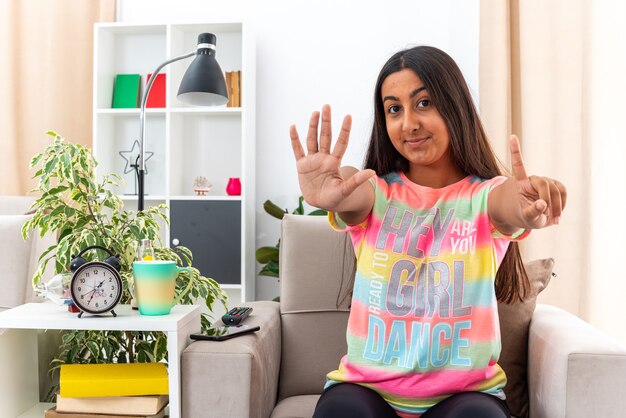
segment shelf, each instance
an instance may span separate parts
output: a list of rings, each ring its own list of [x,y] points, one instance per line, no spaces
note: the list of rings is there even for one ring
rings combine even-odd
[[[241,107],[172,107],[168,109],[164,108],[146,108],[146,115],[155,114],[164,114],[168,111],[172,113],[204,115],[210,116],[213,115],[241,115],[242,111]],[[140,108],[100,108],[96,110],[96,114],[101,115],[107,115],[134,116],[139,117],[140,113]]]
[[[225,290],[229,289],[233,289],[238,290],[242,288],[242,286],[241,285],[227,284],[223,284],[219,286]]]
[[[208,201],[239,201],[243,198],[240,196],[213,195],[200,196],[176,195],[170,197],[170,200],[185,200]]]
[[[17,418],[40,418],[44,417],[45,411],[51,408],[56,405],[53,403],[41,402],[36,404],[26,412],[18,416]],[[166,406],[165,414],[169,414],[169,406]],[[106,418],[106,415],[102,415],[102,416]]]
[[[121,25],[118,23],[99,23],[98,26],[102,29],[109,33],[116,35],[135,35],[158,34],[165,34],[166,29],[164,25],[160,24],[145,24],[125,25]]]
[[[139,118],[140,112],[140,108],[100,108],[102,109],[97,109],[96,113],[99,115],[121,115],[125,116],[134,115]],[[146,115],[155,114],[165,114],[166,110],[165,108],[146,108]]]
[[[181,418],[181,362],[182,352],[190,342],[189,334],[199,332],[201,325],[201,305],[175,305],[169,315],[148,316],[131,309],[130,305],[116,305],[115,310],[118,316],[106,315],[99,316],[83,315],[80,319],[77,314],[68,312],[66,307],[60,306],[50,302],[28,303],[0,313],[0,328],[4,328],[0,338],[0,345],[5,355],[0,356],[0,368],[7,383],[0,392],[0,417],[40,418],[44,416],[44,411],[50,405],[36,402],[39,398],[38,377],[37,340],[38,330],[98,330],[121,331],[162,331],[167,335],[169,410],[171,418]]]
[[[166,74],[166,108],[146,108],[145,151],[153,154],[146,162],[145,193],[145,207],[151,207],[164,202],[168,207],[169,225],[162,225],[160,238],[168,246],[174,237],[193,252],[200,270],[205,276],[216,277],[238,302],[255,299],[255,208],[255,91],[255,42],[253,34],[243,22],[227,22],[142,24],[108,23],[96,24],[94,37],[93,112],[93,152],[99,164],[95,171],[99,181],[105,174],[118,173],[124,180],[124,185],[114,190],[122,200],[126,209],[137,210],[136,173],[129,167],[130,161],[138,155],[137,141],[140,133],[140,108],[112,109],[111,102],[116,74],[140,74],[142,78],[142,92],[145,87],[145,77],[166,60],[193,51],[197,46],[198,34],[206,32],[214,33],[217,39],[217,59],[223,72],[241,71],[241,107],[215,106],[211,107],[191,106],[178,101],[176,97],[182,78],[193,59],[174,61],[160,71]],[[202,176],[213,186],[206,196],[196,196],[194,183]],[[242,187],[241,196],[227,196],[226,189],[230,178],[240,178]],[[200,262],[211,258],[204,253],[210,247],[216,259],[210,262]],[[216,221],[227,212],[229,219]]]
[[[191,114],[204,115],[210,116],[211,115],[241,115],[242,111],[240,107],[172,107],[169,111],[172,113]]]
[[[28,303],[1,313],[0,318],[0,328],[43,329],[101,330],[162,331],[174,331],[194,319],[194,312],[199,309],[199,305],[175,305],[169,315],[153,316],[142,315],[136,310],[131,309],[130,305],[124,304],[117,305],[115,309],[117,317],[113,317],[113,315],[97,316],[86,315],[80,318],[74,313],[68,312],[66,308],[50,302],[42,303]]]
[[[24,413],[18,416],[17,418],[42,418],[46,410],[54,406],[54,403],[46,403],[42,402],[35,405],[30,409]]]
[[[162,202],[168,200],[185,200],[208,201],[238,201],[242,200],[242,196],[213,195],[202,196],[188,195],[174,195],[167,197],[160,195],[150,196],[152,195],[146,195],[143,199],[147,202]],[[138,201],[138,196],[136,195],[118,195],[124,201]]]
[[[161,195],[145,195],[144,197],[144,201],[162,201],[166,200],[166,197]],[[136,195],[119,195],[120,198],[125,201],[136,201],[138,200],[138,196]]]

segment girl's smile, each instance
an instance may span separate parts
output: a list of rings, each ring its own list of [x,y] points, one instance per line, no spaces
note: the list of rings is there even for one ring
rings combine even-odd
[[[430,135],[425,137],[417,138],[411,138],[405,139],[405,143],[409,146],[414,147],[419,147],[426,144],[427,141],[431,139]]]

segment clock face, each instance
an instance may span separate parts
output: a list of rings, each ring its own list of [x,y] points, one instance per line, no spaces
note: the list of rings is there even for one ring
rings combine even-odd
[[[93,314],[99,314],[107,312],[112,309],[119,303],[122,292],[122,283],[119,274],[113,267],[108,264],[100,262],[88,262],[77,269],[72,278],[71,285],[71,293],[73,301],[78,308],[85,312]]]

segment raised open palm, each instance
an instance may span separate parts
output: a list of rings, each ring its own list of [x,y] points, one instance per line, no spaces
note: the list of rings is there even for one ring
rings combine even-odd
[[[522,219],[526,228],[535,229],[544,227],[559,223],[561,214],[566,204],[567,195],[565,186],[557,180],[546,177],[536,176],[528,176],[524,164],[521,152],[518,138],[513,135],[510,140],[510,145],[512,172],[517,185],[519,207]]]
[[[294,124],[290,128],[291,143],[297,164],[298,178],[303,197],[311,205],[328,210],[339,211],[341,203],[362,184],[375,174],[373,170],[367,170],[359,171],[347,179],[341,175],[341,160],[347,148],[351,127],[351,118],[348,114],[344,119],[335,145],[331,152],[332,135],[330,106],[324,105],[321,114],[321,127],[318,140],[318,131],[320,112],[313,112],[310,120],[306,143],[307,151],[306,155]]]

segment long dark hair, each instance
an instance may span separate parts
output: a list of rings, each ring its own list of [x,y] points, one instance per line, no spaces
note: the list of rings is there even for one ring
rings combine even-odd
[[[468,87],[458,66],[450,56],[437,48],[426,46],[419,46],[397,52],[386,63],[381,70],[376,83],[374,98],[375,117],[370,141],[365,159],[365,169],[374,169],[379,176],[396,171],[408,172],[409,163],[394,147],[388,135],[381,93],[382,84],[389,75],[407,68],[415,72],[427,88],[432,103],[444,119],[449,132],[451,157],[454,164],[465,173],[488,179],[502,174],[498,161],[490,145],[475,107]],[[530,290],[530,283],[523,264],[517,242],[511,242],[496,275],[495,285],[497,300],[509,303],[516,300],[523,300]]]

